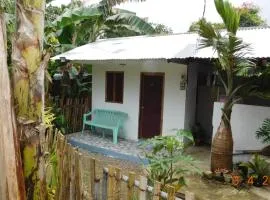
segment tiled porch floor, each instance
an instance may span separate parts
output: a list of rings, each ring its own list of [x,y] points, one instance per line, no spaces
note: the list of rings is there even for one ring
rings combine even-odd
[[[109,136],[105,136],[104,138],[100,135],[90,133],[90,132],[86,130],[84,134],[79,133],[75,133],[68,135],[68,140],[72,145],[95,153],[99,153],[103,154],[107,156],[114,157],[120,159],[126,159],[130,161],[138,162],[142,162],[144,160],[143,156],[142,151],[139,146],[139,142],[121,139],[122,138],[118,138],[118,144],[113,144],[112,139],[113,138]]]

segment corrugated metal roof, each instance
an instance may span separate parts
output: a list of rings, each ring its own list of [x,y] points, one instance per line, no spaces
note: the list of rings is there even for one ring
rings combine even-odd
[[[79,47],[57,56],[51,59],[58,59],[63,56],[67,59],[77,61],[91,61],[114,60],[128,60],[151,59],[170,59],[177,58],[181,59],[190,58],[212,58],[216,56],[212,48],[208,48],[197,50],[199,35],[192,33],[186,33],[182,34],[177,34],[162,36],[142,36],[121,38],[105,39]],[[263,58],[270,58],[270,28],[251,28],[247,29],[242,29],[238,31],[238,36],[251,45],[252,50],[251,54],[247,54],[246,57]]]

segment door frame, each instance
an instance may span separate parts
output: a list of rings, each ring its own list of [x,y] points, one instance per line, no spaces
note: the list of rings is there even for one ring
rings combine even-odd
[[[165,73],[163,72],[141,72],[140,75],[140,81],[139,104],[139,112],[138,129],[138,139],[142,138],[142,120],[141,105],[142,101],[143,77],[144,75],[159,76],[163,78],[162,90],[161,105],[161,110],[160,127],[160,131],[159,136],[162,135],[163,123],[163,116],[164,100],[164,96],[165,78]]]

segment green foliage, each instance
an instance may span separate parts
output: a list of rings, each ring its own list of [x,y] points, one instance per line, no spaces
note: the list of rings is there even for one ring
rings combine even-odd
[[[190,26],[188,32],[197,32],[200,26],[200,19],[199,21],[193,22]],[[222,23],[211,23],[214,28],[217,29],[224,29],[225,27],[226,26]]]
[[[270,144],[270,119],[268,118],[269,119],[265,119],[262,125],[256,132],[256,137],[262,141],[262,142],[266,144]]]
[[[195,165],[195,160],[190,156],[185,154],[185,149],[193,143],[193,137],[191,131],[179,130],[175,136],[157,136],[151,139],[146,140],[141,146],[143,147],[145,156],[148,160],[149,163],[146,167],[148,174],[149,179],[152,184],[156,181],[162,182],[162,189],[167,184],[171,185],[178,189],[185,184],[184,176],[191,172],[199,172]],[[189,142],[184,144],[183,139],[187,139]]]
[[[226,95],[226,101],[222,110],[223,112],[222,118],[226,126],[230,127],[231,112],[233,105],[241,99],[241,93],[251,90],[249,81],[243,84],[236,83],[233,78],[239,75],[245,75],[241,72],[246,71],[243,69],[247,69],[255,68],[255,63],[251,60],[245,57],[246,54],[250,52],[249,44],[245,44],[242,40],[235,35],[239,27],[240,13],[227,1],[219,0],[215,0],[216,9],[221,17],[226,28],[226,30],[221,34],[219,30],[214,27],[211,23],[203,19],[200,21],[199,34],[202,38],[200,42],[200,48],[212,47],[216,52],[218,57],[216,61],[215,65],[217,69],[219,78],[224,87]]]
[[[169,27],[163,24],[158,24],[152,23],[150,24],[154,27],[155,31],[155,34],[172,34],[173,32],[173,30]]]
[[[59,53],[87,43],[96,41],[96,39],[101,38],[105,38],[118,37],[140,35],[145,34],[154,33],[153,27],[148,23],[142,19],[138,17],[133,13],[125,10],[119,9],[112,9],[106,0],[104,0],[99,3],[92,5],[88,7],[77,6],[73,8],[69,8],[65,9],[63,13],[53,21],[48,23],[45,30],[47,38],[47,45],[50,46],[51,42],[49,41],[53,41],[53,46],[56,47],[54,53]],[[56,45],[58,40],[58,46]]]
[[[239,23],[239,27],[247,27],[260,26],[264,26],[267,24],[266,23],[259,14],[260,14],[260,8],[257,6],[251,3],[243,3],[243,5],[239,7],[234,8],[239,15],[240,16]],[[189,32],[197,32],[199,28],[200,24],[200,20],[197,21],[192,23],[189,28]],[[214,28],[217,29],[224,29],[226,28],[224,23],[211,23]],[[229,16],[233,13],[224,12],[224,11],[229,9],[225,7],[229,5],[225,5],[224,9],[222,8],[218,8],[219,10],[219,14],[222,14],[226,16]],[[217,2],[219,6],[219,4],[221,3]],[[229,22],[224,22],[227,23]]]
[[[69,97],[70,98],[78,97],[79,98],[85,96],[89,96],[91,93],[91,83],[89,79],[88,81],[89,76],[84,77],[85,68],[84,68],[80,66],[76,66],[79,68],[77,68],[72,64],[67,64],[67,66],[62,68],[63,78],[62,76],[60,87],[60,96],[63,98]]]
[[[52,107],[46,107],[44,113],[44,124],[46,128],[52,128],[53,126],[53,121],[55,120],[55,116],[53,112],[52,111]]]
[[[240,19],[240,26],[243,27],[261,26],[267,25],[266,24],[266,23],[259,14],[260,12],[260,8],[252,3],[242,3],[244,4],[240,7],[235,9],[239,10],[240,14],[241,14]]]
[[[240,166],[248,168],[248,175],[251,176],[252,176],[260,181],[262,180],[263,176],[268,176],[270,175],[270,171],[269,164],[267,161],[257,154],[255,154],[252,160],[248,162],[244,163],[241,163]]]
[[[55,115],[55,119],[53,123],[54,123],[55,128],[56,128],[62,132],[64,134],[69,133],[69,127],[67,122],[63,113],[63,110],[55,105],[54,104],[54,109],[53,111]]]

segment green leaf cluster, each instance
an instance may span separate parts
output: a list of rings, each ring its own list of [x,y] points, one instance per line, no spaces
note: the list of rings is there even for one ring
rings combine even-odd
[[[46,43],[48,47],[53,47],[55,53],[60,53],[67,50],[71,49],[77,46],[83,45],[95,41],[99,38],[105,38],[129,36],[139,35],[146,34],[151,34],[155,32],[154,28],[149,23],[144,20],[140,18],[134,13],[125,10],[113,8],[110,5],[107,0],[103,0],[99,3],[86,7],[79,6],[72,8],[66,8],[61,15],[60,15],[53,21],[47,21],[47,25],[45,30],[46,34]]]
[[[268,162],[260,156],[257,154],[255,154],[251,161],[245,163],[241,163],[240,166],[247,167],[249,171],[248,173],[250,177],[251,176],[252,176],[256,178],[261,179],[264,177],[262,176],[269,176],[270,174],[270,167]]]
[[[256,132],[256,137],[262,141],[262,142],[266,144],[270,144],[270,119],[268,118],[267,119],[266,118],[262,124],[262,125]]]
[[[265,21],[260,15],[260,8],[252,3],[242,3],[244,4],[239,7],[233,8],[239,13],[240,17],[239,22],[239,27],[251,27],[262,26],[266,26],[266,22]],[[189,28],[189,32],[197,32],[199,28],[200,20],[199,20],[192,23]],[[211,23],[214,28],[217,29],[225,29],[226,27],[224,23]],[[219,11],[223,12],[224,15],[229,15],[232,13],[225,13],[226,7],[224,11],[224,9],[220,8],[222,9]]]
[[[182,130],[178,130],[176,136],[157,136],[153,138],[146,140],[141,146],[144,150],[144,155],[147,159],[149,163],[146,167],[148,174],[149,179],[152,184],[156,181],[162,182],[162,189],[168,184],[175,187],[177,190],[185,184],[184,176],[192,172],[200,172],[196,165],[196,161],[189,155],[185,154],[185,149],[189,146],[194,143],[193,137],[191,131]],[[186,144],[183,140],[187,140]]]
[[[217,70],[218,77],[224,88],[226,96],[226,100],[224,104],[223,110],[222,121],[225,123],[226,127],[230,127],[230,121],[232,109],[233,105],[238,102],[241,98],[242,93],[246,93],[253,88],[249,86],[252,84],[248,81],[244,83],[240,83],[235,80],[236,76],[255,76],[255,74],[248,74],[253,71],[250,69],[255,69],[256,64],[253,60],[246,58],[246,55],[251,53],[250,45],[243,42],[243,40],[236,35],[238,29],[240,24],[240,12],[233,7],[228,1],[224,0],[215,0],[216,9],[223,21],[224,27],[225,25],[225,30],[222,31],[216,28],[209,22],[204,19],[200,20],[199,28],[198,32],[201,37],[199,48],[205,48],[210,47],[214,50],[217,55],[217,59],[214,60],[215,66]]]

